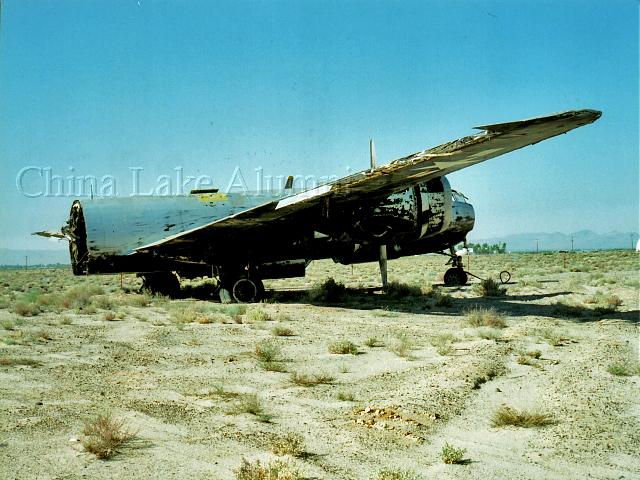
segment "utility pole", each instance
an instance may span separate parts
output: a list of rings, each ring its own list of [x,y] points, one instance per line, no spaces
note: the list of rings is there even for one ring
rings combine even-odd
[[[536,253],[539,253],[539,240],[537,239],[535,239],[536,245]]]
[[[572,233],[571,238],[571,252],[575,251],[574,250],[574,237]]]
[[[29,269],[28,268],[28,256],[25,256],[25,270]]]

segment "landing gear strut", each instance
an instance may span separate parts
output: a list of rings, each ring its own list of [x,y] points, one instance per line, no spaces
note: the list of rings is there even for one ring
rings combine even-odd
[[[456,255],[453,247],[450,247],[450,259],[448,263],[453,266],[447,270],[444,275],[444,282],[445,286],[462,286],[466,284],[468,280],[468,274],[464,271],[462,258]]]

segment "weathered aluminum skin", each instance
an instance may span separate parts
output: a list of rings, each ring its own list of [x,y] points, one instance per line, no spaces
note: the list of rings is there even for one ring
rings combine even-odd
[[[212,222],[244,211],[265,202],[267,198],[272,199],[277,196],[212,193],[180,196],[83,199],[81,203],[86,225],[87,246],[91,256],[116,255],[127,255],[144,245],[162,240],[166,237],[201,227]]]

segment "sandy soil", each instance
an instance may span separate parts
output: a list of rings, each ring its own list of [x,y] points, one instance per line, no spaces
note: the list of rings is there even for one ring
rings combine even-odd
[[[638,263],[632,255],[617,269],[606,258],[590,272],[572,272],[556,258],[560,270],[550,274],[527,258],[528,271],[517,272],[518,259],[508,259],[515,274],[505,297],[480,297],[472,286],[446,290],[453,298],[450,306],[435,306],[432,295],[390,301],[382,295],[351,294],[343,305],[313,305],[285,293],[260,306],[272,320],[252,320],[251,309],[240,316],[220,316],[212,323],[176,323],[175,314],[191,307],[210,308],[207,302],[191,299],[152,302],[150,306],[119,306],[123,319],[105,321],[105,312],[49,311],[19,320],[16,326],[0,332],[0,339],[19,338],[15,332],[45,332],[29,341],[0,343],[0,358],[33,358],[41,365],[0,365],[0,479],[151,478],[230,479],[244,456],[248,460],[277,458],[270,449],[272,435],[297,432],[306,439],[306,456],[290,459],[308,479],[375,479],[382,468],[410,469],[419,478],[520,478],[525,479],[640,478],[640,376],[612,376],[606,368],[615,362],[638,361]],[[82,450],[82,424],[100,412],[124,419],[137,433],[137,438],[107,462]],[[302,288],[330,274],[352,285],[376,283],[375,265],[341,267],[318,261],[305,280],[270,282],[272,289]],[[491,427],[491,416],[502,403],[520,409],[538,409],[552,414],[557,424],[537,428]],[[397,279],[430,286],[442,268],[440,258],[426,257],[391,261],[391,275]],[[478,305],[503,311],[508,325],[493,339],[486,339],[466,322],[465,310]],[[265,371],[254,355],[255,344],[264,339],[279,346],[285,372]],[[243,396],[220,395],[217,385],[232,393],[257,393],[268,419],[249,414],[229,414]],[[617,312],[595,313],[586,300],[598,292],[615,292],[624,302]],[[308,387],[294,385],[289,378],[292,372],[327,373],[335,378],[333,384]],[[464,465],[445,465],[439,456],[444,442],[467,449]],[[350,340],[359,346],[357,355],[329,354],[328,345],[337,340]],[[399,334],[409,338],[413,346],[408,359],[390,351]],[[432,344],[442,334],[454,335],[451,351],[442,356]],[[516,362],[523,351],[540,350],[542,356],[531,366]],[[476,271],[488,274],[503,267],[474,259]],[[584,306],[581,316],[563,311],[558,301]],[[296,335],[278,338],[271,333],[275,325],[289,327]],[[20,272],[5,275],[5,292],[16,288]],[[99,277],[116,295],[119,277]],[[16,321],[10,306],[0,310],[0,320]],[[338,391],[353,394],[353,401],[338,400]],[[371,336],[381,341],[378,347],[364,345]],[[488,372],[498,372],[497,376],[477,385]],[[68,283],[89,281],[68,276]]]

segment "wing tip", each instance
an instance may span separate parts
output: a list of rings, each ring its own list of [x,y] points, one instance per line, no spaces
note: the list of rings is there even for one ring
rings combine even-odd
[[[581,120],[579,126],[585,125],[594,122],[602,116],[602,111],[591,109],[583,109],[581,110],[571,110],[542,116],[534,117],[522,120],[509,122],[482,125],[473,127],[474,129],[483,130],[490,132],[506,131],[524,125],[543,121],[554,118],[562,119],[563,118],[572,118]]]

